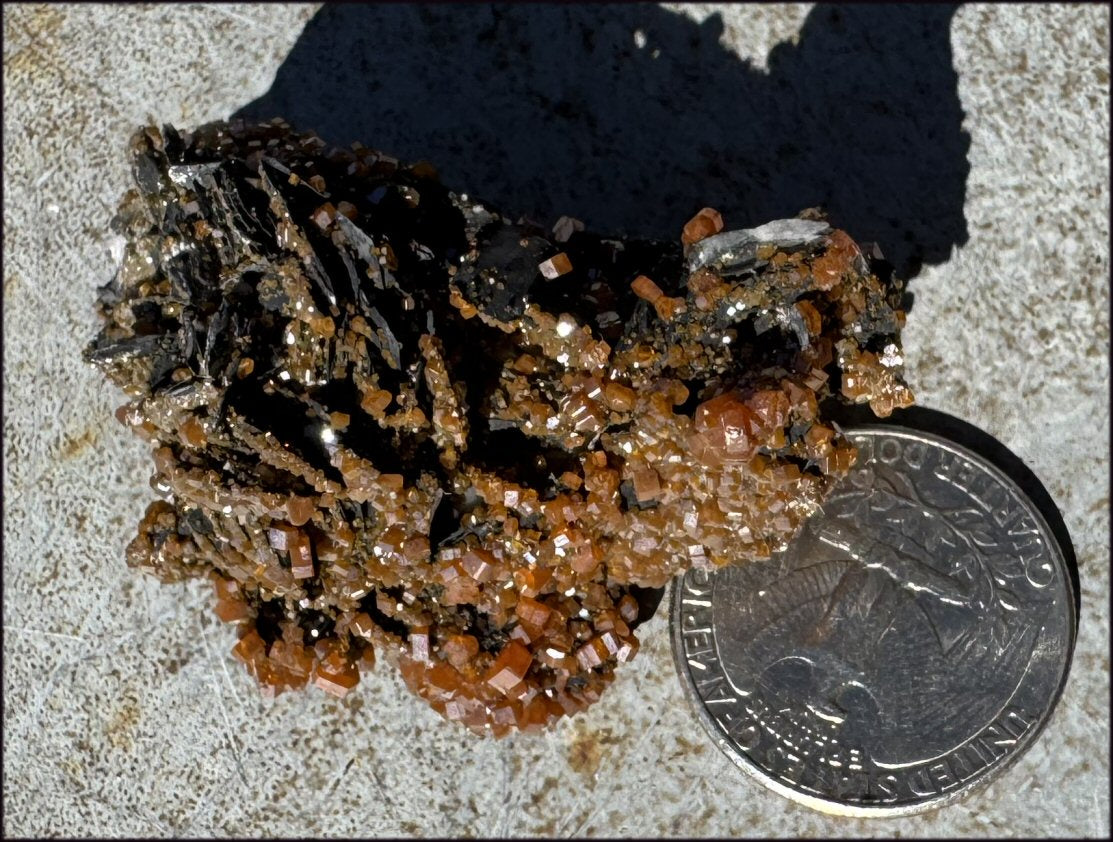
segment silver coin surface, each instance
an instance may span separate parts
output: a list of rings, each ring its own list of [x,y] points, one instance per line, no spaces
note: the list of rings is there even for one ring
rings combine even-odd
[[[947,805],[992,779],[1031,744],[1049,718],[1066,678],[1075,639],[1075,593],[1059,546],[1039,511],[1012,481],[987,461],[948,440],[900,427],[878,426],[847,431],[860,452],[856,465],[787,550],[770,560],[711,572],[692,570],[674,581],[670,617],[675,664],[703,725],[730,759],[772,789],[820,811],[857,816],[895,816]]]

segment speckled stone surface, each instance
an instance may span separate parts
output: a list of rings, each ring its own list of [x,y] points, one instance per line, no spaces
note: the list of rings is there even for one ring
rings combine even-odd
[[[812,813],[753,784],[710,744],[686,704],[670,658],[665,608],[642,630],[643,649],[599,705],[541,737],[476,740],[408,696],[393,670],[380,669],[343,702],[311,691],[267,702],[228,654],[235,633],[212,617],[208,583],[166,587],[125,568],[121,554],[150,495],[146,448],[111,418],[120,399],[79,356],[95,329],[93,290],[114,271],[106,225],[127,182],[124,140],[146,117],[184,125],[227,116],[257,99],[312,115],[307,100],[344,102],[344,92],[295,91],[290,79],[311,39],[342,45],[315,76],[363,74],[373,88],[377,69],[350,52],[373,37],[389,56],[428,55],[433,34],[464,25],[435,11],[380,11],[363,35],[309,6],[19,6],[4,7],[4,832],[8,835],[473,835],[1108,836],[1109,809],[1108,12],[1101,7],[965,6],[930,19],[894,14],[847,34],[848,21],[808,6],[698,6],[515,12],[447,60],[449,70],[399,69],[431,83],[449,71],[464,90],[426,104],[417,96],[355,116],[392,122],[365,143],[445,163],[444,176],[505,203],[517,194],[529,213],[571,212],[619,227],[643,204],[648,225],[679,230],[695,203],[715,199],[735,228],[827,199],[854,237],[875,238],[912,267],[915,301],[905,335],[910,379],[922,403],[972,422],[1003,441],[1036,472],[1060,507],[1078,553],[1082,591],[1080,635],[1069,685],[1047,731],[1017,765],[979,796],[940,811],[897,821],[843,820]],[[483,146],[484,132],[519,137],[572,127],[565,164],[531,180],[532,159]],[[928,73],[906,58],[908,75],[865,73],[895,38],[942,42],[945,66]],[[945,96],[922,112],[885,101],[885,90],[841,96],[833,78],[868,78],[908,90],[950,83],[951,114]],[[592,14],[600,24],[575,44],[593,59],[537,66],[532,51]],[[508,52],[487,112],[473,99],[487,46]],[[690,101],[683,129],[636,124]],[[589,69],[622,88],[622,97],[592,99]],[[632,99],[626,66],[646,85],[644,105]],[[846,143],[844,136],[872,120],[883,129]],[[526,100],[530,110],[517,129],[506,122]],[[788,105],[745,113],[748,100]],[[833,121],[832,143],[821,151],[815,141]],[[550,194],[569,208],[543,207]]]

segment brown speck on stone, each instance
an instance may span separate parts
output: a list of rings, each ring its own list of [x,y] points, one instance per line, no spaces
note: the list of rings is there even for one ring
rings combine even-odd
[[[601,743],[600,735],[584,727],[578,727],[573,730],[567,752],[568,762],[572,770],[587,780],[593,780],[601,765],[603,753]]]

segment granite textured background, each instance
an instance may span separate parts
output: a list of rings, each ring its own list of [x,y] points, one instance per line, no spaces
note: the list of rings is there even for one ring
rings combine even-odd
[[[878,16],[797,5],[518,9],[502,15],[391,8],[357,15],[302,6],[176,5],[4,6],[4,831],[6,835],[488,835],[1099,836],[1109,834],[1109,12],[1100,6],[965,6],[940,12],[889,10]],[[212,616],[207,583],[164,587],[125,568],[121,553],[150,497],[147,449],[111,419],[121,397],[79,359],[94,331],[93,291],[114,272],[107,223],[128,180],[123,144],[145,118],[185,125],[224,117],[252,103],[336,134],[358,129],[367,143],[441,163],[446,180],[539,216],[567,211],[595,224],[676,229],[701,202],[717,203],[735,228],[825,201],[855,237],[874,238],[912,274],[915,302],[905,335],[911,382],[923,404],[965,419],[999,438],[1034,470],[1060,507],[1078,553],[1082,593],[1080,634],[1070,681],[1045,735],[1010,771],[977,797],[935,813],[885,822],[836,819],[806,810],[753,784],[714,748],[689,710],[671,664],[665,608],[643,630],[643,649],[599,705],[541,737],[476,740],[411,699],[390,669],[382,667],[343,702],[313,691],[266,702],[228,652],[236,636]]]

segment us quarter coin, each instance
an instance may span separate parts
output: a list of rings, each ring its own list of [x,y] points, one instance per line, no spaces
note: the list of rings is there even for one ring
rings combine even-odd
[[[1075,595],[1061,549],[1039,511],[1013,481],[987,461],[948,440],[904,428],[878,425],[848,432],[860,452],[856,466],[787,550],[769,561],[709,572],[693,570],[674,581],[670,619],[675,662],[704,727],[734,763],[780,794],[822,811],[855,816],[890,816],[915,813],[952,802],[995,777],[1032,743],[1050,716],[1067,676],[1075,635]]]

